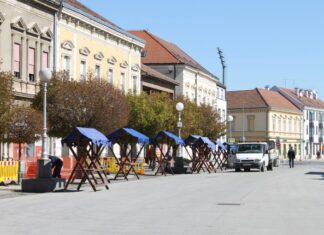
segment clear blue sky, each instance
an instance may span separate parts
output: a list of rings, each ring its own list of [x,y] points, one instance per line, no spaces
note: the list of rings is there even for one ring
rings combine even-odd
[[[190,55],[202,65],[221,79],[221,65],[217,53],[217,47],[223,48],[226,62],[228,66],[227,71],[228,90],[251,89],[268,85],[286,86],[291,88],[298,87],[309,89],[316,89],[319,93],[321,98],[324,99],[324,0],[205,0],[166,0],[162,1],[142,0],[126,0],[122,1],[102,0],[80,0],[86,5],[121,27],[127,30],[133,29],[147,29],[154,34],[166,40],[176,44]]]

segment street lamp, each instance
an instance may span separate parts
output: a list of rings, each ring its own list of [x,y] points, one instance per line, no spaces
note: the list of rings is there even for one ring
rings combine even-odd
[[[231,124],[234,118],[232,117],[234,116],[229,115],[227,119],[227,120],[229,123],[229,129],[230,133],[229,138],[229,142],[230,142],[232,137],[231,134],[231,125],[233,124]]]
[[[39,75],[41,83],[42,81],[43,89],[43,124],[42,145],[42,150],[41,159],[38,160],[38,178],[51,178],[51,168],[50,159],[48,158],[47,145],[48,138],[47,133],[47,103],[47,84],[51,78],[51,73],[50,69],[46,68],[41,70],[40,69]]]
[[[177,173],[183,173],[184,171],[184,167],[182,151],[182,147],[179,143],[178,148],[178,152],[175,163],[175,167],[174,172]],[[184,105],[182,102],[178,102],[176,105],[176,110],[179,112],[177,125],[178,129],[178,135],[180,139],[181,137],[181,132],[182,124],[181,117],[181,113],[184,109]]]

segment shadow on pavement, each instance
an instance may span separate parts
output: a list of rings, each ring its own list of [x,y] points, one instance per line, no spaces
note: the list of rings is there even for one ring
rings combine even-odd
[[[308,172],[304,174],[309,175],[315,175],[323,177],[319,180],[324,180],[324,172],[317,172],[311,171],[313,172]],[[320,179],[315,179],[318,180]]]

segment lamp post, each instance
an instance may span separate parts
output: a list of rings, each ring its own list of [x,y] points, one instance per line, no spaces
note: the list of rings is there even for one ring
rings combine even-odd
[[[231,125],[233,124],[231,124],[233,120],[233,116],[229,115],[227,119],[227,120],[229,123],[229,141],[227,142],[230,142],[232,137],[231,134]]]
[[[40,178],[51,178],[51,168],[50,159],[48,158],[47,143],[48,140],[47,131],[47,84],[51,77],[51,71],[48,69],[41,69],[39,73],[40,81],[42,82],[43,88],[43,124],[42,145],[42,150],[41,159],[38,160],[38,168],[37,177]]]
[[[182,102],[178,102],[176,105],[176,110],[177,110],[179,114],[178,115],[178,120],[177,124],[178,130],[178,135],[180,139],[181,137],[181,132],[182,124],[181,117],[181,113],[184,109],[184,104]],[[182,149],[180,145],[179,147],[179,152],[178,157],[182,157]]]

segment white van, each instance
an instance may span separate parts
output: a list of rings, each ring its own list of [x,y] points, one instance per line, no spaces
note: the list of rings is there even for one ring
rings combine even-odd
[[[237,148],[234,166],[235,170],[235,171],[239,171],[244,168],[244,171],[250,171],[250,169],[257,169],[263,172],[267,166],[267,170],[272,170],[272,161],[270,153],[270,149],[268,143],[266,142],[251,142],[247,143],[238,143]]]

